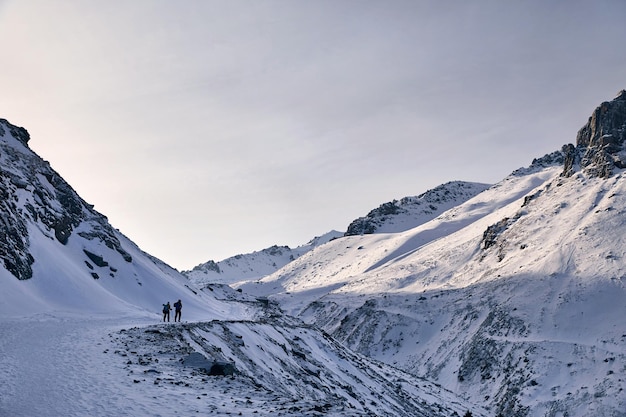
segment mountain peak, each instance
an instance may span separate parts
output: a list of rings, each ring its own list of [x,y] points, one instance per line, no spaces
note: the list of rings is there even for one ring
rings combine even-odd
[[[30,139],[30,136],[28,132],[25,128],[13,125],[5,119],[0,118],[0,137],[5,137],[7,129],[13,138],[17,140],[25,146],[28,147],[27,143]]]
[[[626,150],[623,145],[626,138],[626,90],[621,90],[615,99],[600,104],[594,111],[587,122],[578,132],[575,146],[571,144],[563,146],[563,152],[565,156],[564,176],[571,176],[578,166],[593,176],[607,178],[612,175],[614,166],[619,169],[626,168]]]
[[[345,236],[350,236],[377,233],[400,232],[411,229],[431,220],[443,212],[468,200],[488,188],[489,184],[460,181],[450,181],[425,192],[417,196],[411,196],[385,203],[372,210],[364,217],[357,218],[348,227]]]

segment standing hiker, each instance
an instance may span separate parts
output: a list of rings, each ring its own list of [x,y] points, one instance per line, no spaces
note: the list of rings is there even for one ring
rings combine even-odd
[[[163,320],[165,323],[166,317],[168,322],[170,321],[170,313],[171,307],[169,302],[168,300],[167,304],[163,304]]]
[[[175,303],[174,302],[175,312],[175,316],[174,320],[180,322],[181,317],[182,303],[180,299]]]

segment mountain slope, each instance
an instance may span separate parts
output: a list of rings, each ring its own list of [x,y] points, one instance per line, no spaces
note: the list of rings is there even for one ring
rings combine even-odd
[[[514,173],[501,182],[464,203],[442,214],[429,222],[408,231],[400,233],[375,234],[359,236],[348,236],[328,243],[305,255],[274,274],[261,280],[244,283],[240,287],[252,293],[267,295],[288,292],[298,293],[285,295],[281,305],[291,314],[298,314],[301,308],[327,291],[348,286],[358,293],[366,294],[387,291],[397,286],[394,280],[378,279],[377,271],[398,258],[401,259],[428,245],[469,227],[475,227],[480,233],[501,215],[492,213],[508,206],[511,202],[519,200],[551,177],[558,174],[562,168],[556,164],[546,167],[540,166],[524,170],[525,174]],[[297,306],[289,301],[293,299]],[[366,277],[374,278],[366,281]]]
[[[626,183],[622,164],[626,126],[626,93],[621,92],[614,101],[602,104],[579,133],[576,145],[565,145],[562,151],[537,160],[528,169],[521,169],[489,189],[421,226],[399,233],[347,237],[331,242],[300,258],[263,280],[242,285],[244,289],[269,296],[290,312],[322,328],[355,351],[428,378],[474,401],[482,400],[494,416],[553,416],[626,415],[626,347],[626,273],[622,262],[626,252],[626,221]]]

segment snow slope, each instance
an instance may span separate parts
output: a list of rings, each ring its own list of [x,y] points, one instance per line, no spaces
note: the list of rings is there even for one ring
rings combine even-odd
[[[501,218],[500,210],[504,210],[512,202],[519,200],[560,171],[558,165],[547,168],[536,170],[527,175],[518,175],[514,174],[468,201],[443,213],[434,219],[406,232],[398,233],[380,233],[358,236],[349,236],[335,240],[308,253],[274,274],[257,281],[243,283],[236,285],[249,292],[261,295],[280,294],[281,304],[290,314],[296,315],[301,311],[296,306],[305,306],[321,294],[340,288],[347,292],[346,286],[353,288],[352,292],[367,294],[390,290],[401,284],[397,284],[394,279],[378,279],[377,270],[388,270],[382,267],[389,263],[394,264],[427,245],[471,227],[481,233],[487,226]],[[295,304],[288,299],[293,299]]]

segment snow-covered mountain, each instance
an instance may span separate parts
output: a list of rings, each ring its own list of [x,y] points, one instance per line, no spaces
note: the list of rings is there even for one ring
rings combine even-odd
[[[411,373],[432,379],[443,387],[486,406],[491,416],[626,416],[626,273],[623,262],[626,255],[626,183],[625,179],[626,91],[622,91],[613,101],[602,103],[578,134],[576,145],[565,145],[562,150],[533,161],[530,167],[518,170],[494,186],[425,223],[405,232],[352,236],[338,239],[302,256],[261,281],[240,284],[242,290],[268,296],[289,313],[325,330],[352,350]]]
[[[192,270],[183,272],[194,284],[200,286],[212,283],[231,284],[241,281],[259,279],[275,272],[290,262],[317,247],[343,235],[343,233],[334,230],[321,236],[314,238],[304,245],[299,246],[293,249],[287,246],[280,246],[276,245],[262,250],[247,254],[240,254],[218,262],[210,260],[193,268]]]
[[[274,303],[220,284],[197,288],[184,275],[141,250],[88,204],[44,161],[29,148],[28,131],[0,120],[0,301],[0,416],[135,416],[216,414],[305,416],[324,415],[351,416],[382,415],[446,416],[463,414],[469,410],[477,416],[487,416],[481,405],[464,399],[434,383],[347,349],[321,330],[284,314]],[[161,304],[183,299],[183,323],[162,322]]]

